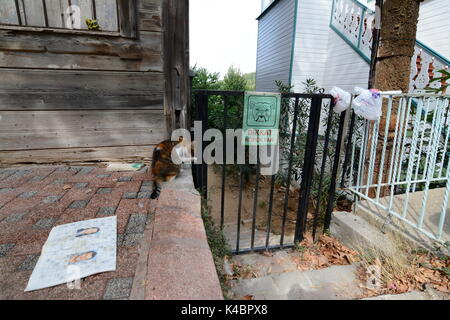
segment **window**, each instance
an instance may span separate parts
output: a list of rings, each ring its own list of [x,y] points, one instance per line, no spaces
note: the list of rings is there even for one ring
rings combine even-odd
[[[119,33],[125,36],[135,37],[135,17],[135,1],[121,0],[1,0],[2,4],[0,8],[0,25],[16,26],[21,27],[33,27],[57,29],[86,30]],[[97,24],[88,26],[88,19],[92,20],[96,20]]]

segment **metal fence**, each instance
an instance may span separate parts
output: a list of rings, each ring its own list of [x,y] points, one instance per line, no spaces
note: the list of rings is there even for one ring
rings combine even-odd
[[[219,167],[221,173],[220,200],[213,203],[219,213],[217,219],[222,229],[226,229],[226,233],[234,253],[291,247],[303,240],[306,232],[311,232],[314,238],[318,235],[319,225],[325,230],[329,228],[331,217],[335,202],[336,184],[344,126],[345,112],[339,116],[333,112],[333,100],[330,95],[320,94],[306,94],[284,93],[282,97],[282,114],[290,115],[281,119],[280,142],[280,173],[267,177],[269,191],[264,199],[269,203],[262,216],[257,213],[258,203],[264,197],[260,194],[262,179],[260,162],[251,168],[253,173],[249,181],[245,181],[245,171],[250,167],[243,165],[236,166],[238,173],[235,181],[239,186],[236,199],[227,199],[225,191],[227,182],[234,178],[227,174],[229,165],[224,164]],[[244,92],[216,91],[196,91],[195,96],[195,119],[202,122],[203,133],[210,128],[220,129],[224,134],[226,129],[242,126],[242,118],[238,118],[243,108]],[[194,166],[194,179],[203,196],[207,199],[210,192],[208,182],[208,166],[204,163]],[[246,187],[251,189],[253,194],[252,204],[251,227],[246,229],[242,224],[243,214],[243,194]],[[286,232],[288,205],[294,198],[296,202],[295,232]],[[228,223],[226,207],[238,204],[232,218],[235,222]],[[276,198],[282,192],[282,204],[277,212],[278,216],[274,218]],[[263,230],[258,229],[257,221],[265,221]],[[272,227],[276,221],[280,226],[275,235]],[[298,195],[292,193],[291,186],[297,186]],[[294,161],[294,154],[301,154],[299,162]],[[204,141],[203,148],[208,145]],[[214,124],[210,123],[213,118]]]
[[[352,114],[349,137],[344,166],[345,172],[341,180],[355,196],[355,200],[359,201],[384,218],[387,224],[393,217],[405,223],[407,227],[415,230],[434,240],[442,242],[448,241],[450,225],[446,220],[450,187],[450,170],[449,137],[450,133],[449,104],[450,96],[443,96],[424,94],[410,95],[384,95],[385,113],[381,121],[367,121]]]

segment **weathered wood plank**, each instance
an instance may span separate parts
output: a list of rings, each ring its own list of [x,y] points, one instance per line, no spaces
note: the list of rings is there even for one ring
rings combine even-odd
[[[89,37],[77,35],[72,35],[70,38],[63,34],[54,34],[18,33],[11,30],[0,30],[0,37],[2,40],[0,43],[0,50],[9,51],[19,51],[40,52],[47,51],[51,53],[67,53],[99,55],[118,56],[125,58],[129,56],[138,56],[143,57],[144,53],[151,55],[161,54],[162,50],[162,37],[161,33],[155,32],[141,32],[139,42],[130,39],[117,37],[108,38],[96,36]]]
[[[86,22],[86,19],[93,19],[93,13],[92,0],[71,0],[72,5],[76,5],[80,8],[81,24],[81,29],[85,29],[84,30],[88,29]],[[118,30],[113,30],[116,31]]]
[[[119,31],[118,26],[117,5],[116,0],[96,0],[96,6],[97,20],[102,30],[109,31]]]
[[[23,20],[25,22],[24,25],[35,26],[45,26],[44,12],[43,8],[43,4],[41,0],[23,0],[25,11],[25,16]]]
[[[64,15],[66,10],[68,6],[68,0],[46,0],[47,15],[48,19],[49,27],[60,28],[64,28],[66,24],[67,17]]]
[[[162,111],[85,111],[81,112],[75,111],[48,112],[44,111],[36,112],[1,112],[2,122],[0,129],[0,150],[4,151],[13,150],[85,147],[136,145],[156,144],[164,139],[166,132],[164,122],[164,116]]]
[[[59,93],[31,93],[27,92],[15,93],[0,93],[0,111],[5,111],[50,110],[103,110],[128,109],[163,110],[163,102],[162,93],[154,93],[150,92],[146,95],[139,96],[119,95],[103,96],[72,93],[63,94]]]
[[[13,132],[27,133],[33,131],[63,131],[100,130],[143,129],[149,131],[153,129],[163,129],[164,125],[161,122],[163,112],[160,110],[135,110],[129,111],[125,110],[95,111],[86,111],[40,111],[18,112],[1,112],[2,120],[0,128],[0,133]]]
[[[140,31],[149,31],[162,32],[162,0],[144,0],[140,1],[140,5],[138,13]]]
[[[137,35],[137,24],[136,17],[137,13],[136,2],[135,0],[117,0],[119,12],[120,32],[122,36],[131,38],[135,38]]]
[[[146,71],[163,72],[163,67],[162,60],[160,54],[150,54],[144,53],[144,58],[141,60],[125,60],[120,57],[114,56],[85,55],[63,54],[24,52],[17,52],[5,51],[0,53],[0,68],[8,68],[12,66],[18,66],[31,69],[41,68],[65,70],[93,70],[126,71]]]
[[[2,0],[2,2],[0,6],[0,24],[19,24],[19,21],[15,4],[15,0]]]
[[[37,164],[60,163],[74,163],[97,162],[139,162],[150,163],[154,146],[150,145],[147,146],[134,146],[112,147],[82,148],[61,149],[39,150],[7,151],[0,151],[0,166],[6,166],[16,164],[20,164],[33,163]]]
[[[84,94],[117,96],[122,94],[135,96],[152,94],[163,92],[164,88],[164,74],[156,72],[114,72],[108,71],[100,72],[96,71],[40,70],[2,69],[0,80],[0,94],[29,92],[30,93],[40,93],[53,92],[66,93],[84,95]]]

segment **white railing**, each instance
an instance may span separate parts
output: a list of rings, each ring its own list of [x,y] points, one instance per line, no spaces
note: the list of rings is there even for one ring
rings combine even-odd
[[[369,8],[357,0],[333,0],[333,6],[330,27],[356,51],[360,54],[363,59],[370,63],[371,57],[373,37],[372,37],[375,26],[375,11]],[[438,78],[442,76],[439,70],[448,70],[450,65],[450,61],[418,41],[417,41],[413,58],[411,64],[411,72],[410,93],[425,93],[427,87],[438,88],[445,84],[438,82],[429,82],[434,78]]]
[[[383,212],[386,219],[394,217],[404,222],[411,227],[432,239],[444,242],[450,239],[450,224],[446,223],[450,186],[450,156],[449,151],[450,121],[449,106],[450,96],[408,94],[410,95],[387,95],[383,97],[387,106],[385,121],[368,121],[361,118],[357,119],[353,137],[351,143],[351,163],[348,178],[350,191],[364,201],[377,208],[377,212]]]

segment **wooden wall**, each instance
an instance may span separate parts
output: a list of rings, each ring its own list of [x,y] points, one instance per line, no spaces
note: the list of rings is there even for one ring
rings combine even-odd
[[[18,163],[85,162],[118,160],[125,161],[149,160],[152,152],[152,146],[167,137],[166,116],[164,110],[164,96],[166,76],[164,65],[163,42],[163,9],[165,0],[137,0],[137,39],[131,39],[113,35],[96,35],[83,33],[49,32],[42,28],[31,31],[15,30],[9,27],[0,27],[0,165]]]

